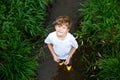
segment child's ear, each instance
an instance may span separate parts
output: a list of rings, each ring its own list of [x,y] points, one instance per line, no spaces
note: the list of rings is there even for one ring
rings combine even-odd
[[[56,30],[56,25],[54,27]]]
[[[68,29],[68,33],[70,31],[69,27]]]

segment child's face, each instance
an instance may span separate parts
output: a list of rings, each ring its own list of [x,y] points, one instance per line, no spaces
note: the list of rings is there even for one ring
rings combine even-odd
[[[67,26],[65,25],[55,25],[55,29],[58,36],[64,36],[68,33],[66,32],[69,32],[69,30]]]

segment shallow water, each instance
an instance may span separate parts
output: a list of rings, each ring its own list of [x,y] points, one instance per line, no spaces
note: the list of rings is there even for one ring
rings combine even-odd
[[[51,80],[86,80],[87,78],[85,77],[87,77],[85,73],[86,69],[85,71],[86,67],[85,68],[86,64],[80,61],[80,57],[81,57],[79,53],[77,51],[73,57],[72,66],[72,67],[71,71],[67,71],[66,68],[66,66],[62,65],[64,66],[57,66],[57,72],[56,70],[57,74],[58,75],[53,76],[56,77]]]
[[[84,72],[85,70],[85,64],[82,62],[81,64],[80,58],[80,54],[79,53],[75,53],[74,57],[73,55],[72,67],[71,71],[67,71],[66,68],[66,66],[65,65],[61,66],[58,65],[58,63],[54,62],[52,57],[49,51],[47,49],[46,52],[47,52],[45,61],[39,68],[37,74],[38,72],[37,79],[38,80],[85,80],[87,79],[83,79],[86,77]]]

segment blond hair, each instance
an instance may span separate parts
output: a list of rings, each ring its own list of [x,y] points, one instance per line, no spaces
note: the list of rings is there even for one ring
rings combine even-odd
[[[60,17],[56,18],[56,20],[54,24],[57,25],[66,25],[68,28],[69,30],[71,28],[71,24],[70,20],[68,16],[58,16]]]

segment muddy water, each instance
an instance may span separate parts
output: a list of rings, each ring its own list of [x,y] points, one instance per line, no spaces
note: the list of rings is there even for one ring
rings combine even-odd
[[[39,68],[37,74],[38,74],[37,76],[37,80],[86,80],[84,79],[85,75],[83,71],[84,69],[84,64],[81,64],[79,58],[80,60],[80,53],[78,52],[74,53],[77,54],[73,56],[73,66],[71,71],[69,72],[67,71],[65,66],[58,66],[58,64],[54,62],[52,57],[48,49],[49,48],[45,48],[45,54],[46,52],[44,62]],[[55,0],[54,4],[50,7],[49,12],[50,13],[48,23],[46,24],[50,25],[56,18],[57,17],[61,15],[65,15],[69,16],[72,22],[72,27],[70,32],[72,32],[70,33],[74,32],[75,28],[75,24],[77,23],[78,17],[78,10],[80,7],[80,3],[86,0]],[[52,28],[51,30],[53,30]]]
[[[70,32],[74,32],[77,21],[79,17],[78,18],[78,14],[80,17],[80,14],[78,10],[80,7],[80,3],[82,3],[86,1],[87,0],[54,0],[53,6],[52,4],[49,9],[48,11],[49,13],[48,19],[49,17],[48,24],[49,25],[51,25],[55,20],[58,16],[64,15],[69,16],[70,19],[72,23],[71,30]]]
[[[73,57],[73,61],[72,70],[71,71],[67,71],[65,66],[63,65],[64,66],[59,66],[55,61],[54,63],[52,56],[51,56],[49,51],[47,49],[46,51],[47,53],[45,58],[45,62],[39,67],[38,72],[37,80],[86,80],[86,76],[84,71],[87,71],[83,69],[85,69],[85,64],[82,62],[80,60],[81,54],[80,56],[81,53],[76,52],[74,56]]]

